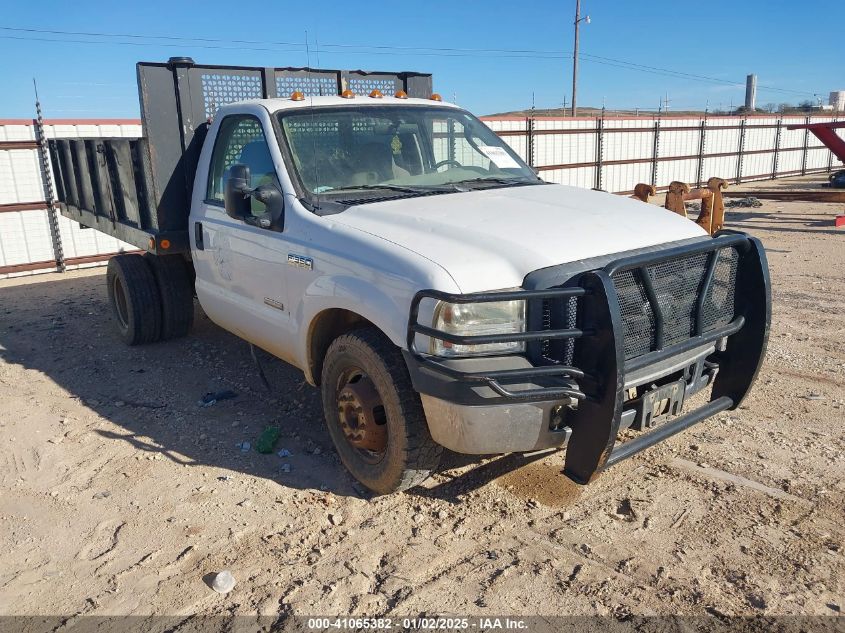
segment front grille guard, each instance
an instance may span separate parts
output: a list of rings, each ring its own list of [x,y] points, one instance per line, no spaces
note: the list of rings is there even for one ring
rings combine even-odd
[[[420,303],[426,298],[458,304],[481,303],[515,300],[533,300],[555,298],[584,297],[587,293],[586,289],[580,287],[543,290],[525,290],[464,294],[455,294],[432,290],[424,290],[417,293],[412,301],[407,343],[409,350],[424,368],[436,371],[455,379],[487,385],[502,398],[521,401],[536,400],[551,400],[567,398],[585,399],[586,395],[581,390],[563,386],[516,391],[511,391],[502,386],[501,381],[525,380],[529,381],[535,378],[557,376],[576,380],[586,378],[585,373],[574,366],[555,365],[486,372],[463,372],[419,353],[416,347],[416,333],[455,344],[464,345],[535,341],[545,339],[572,339],[591,335],[593,331],[577,329],[541,330],[505,334],[460,336],[444,332],[418,323]]]
[[[760,241],[743,233],[723,230],[712,239],[654,252],[620,258],[599,269],[578,274],[575,286],[549,289],[459,294],[430,290],[419,291],[412,300],[407,338],[408,351],[421,370],[471,385],[487,385],[498,395],[489,403],[550,401],[574,398],[580,403],[566,420],[572,431],[567,450],[565,473],[582,484],[591,480],[599,471],[714,414],[738,406],[754,382],[765,352],[771,315],[770,284],[765,254]],[[707,268],[696,306],[695,331],[690,339],[665,347],[663,339],[663,314],[645,273],[646,294],[655,316],[655,350],[625,361],[621,310],[611,275],[622,271],[638,269],[698,253],[708,253]],[[727,337],[731,337],[728,347],[713,356],[719,367],[709,403],[614,449],[623,409],[625,374]],[[578,297],[581,327],[551,330],[536,329],[509,334],[458,336],[418,323],[420,304],[425,299],[459,303],[555,299]],[[420,352],[416,346],[416,334],[461,345],[570,339],[584,339],[577,345],[572,365],[554,364],[487,372],[464,372]],[[712,282],[720,250],[733,247],[740,254],[737,266],[735,318],[725,326],[703,332],[702,305]],[[501,383],[559,378],[560,385],[523,390],[510,390]]]

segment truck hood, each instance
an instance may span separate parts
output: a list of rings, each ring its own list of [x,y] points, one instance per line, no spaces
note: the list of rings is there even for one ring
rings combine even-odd
[[[503,188],[393,200],[354,206],[332,217],[334,221],[380,237],[414,252],[442,266],[464,293],[518,287],[529,272],[554,265],[707,235],[695,223],[660,207],[613,194],[560,185],[538,185]]]

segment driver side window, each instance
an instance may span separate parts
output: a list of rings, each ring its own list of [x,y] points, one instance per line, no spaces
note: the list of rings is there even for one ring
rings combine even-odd
[[[237,163],[249,167],[251,179],[250,187],[272,184],[280,188],[278,179],[266,139],[261,125],[257,118],[250,115],[230,115],[222,121],[212,155],[206,199],[208,203],[222,206],[224,202],[225,183],[230,168]],[[251,198],[251,211],[253,216],[262,216],[266,211],[265,204]]]

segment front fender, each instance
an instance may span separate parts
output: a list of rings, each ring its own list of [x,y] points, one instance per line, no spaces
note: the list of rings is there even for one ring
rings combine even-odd
[[[308,381],[313,384],[309,354],[309,346],[313,325],[320,314],[327,310],[340,309],[350,311],[368,320],[400,348],[406,347],[409,307],[417,288],[396,278],[367,279],[348,275],[332,275],[319,277],[309,285],[299,307],[297,320],[301,325],[296,354],[300,360],[299,366],[303,367]]]

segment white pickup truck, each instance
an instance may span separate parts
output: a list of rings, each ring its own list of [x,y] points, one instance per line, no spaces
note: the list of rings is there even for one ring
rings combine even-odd
[[[354,477],[378,494],[418,485],[437,467],[443,448],[463,453],[488,454],[566,447],[565,474],[585,484],[603,469],[718,412],[737,407],[753,383],[765,352],[770,318],[770,291],[765,253],[757,239],[727,230],[711,238],[692,222],[666,210],[612,194],[547,184],[505,143],[473,115],[431,94],[431,76],[418,74],[203,66],[181,57],[164,64],[138,64],[145,139],[59,139],[49,142],[58,198],[64,215],[138,245],[146,255],[117,255],[108,263],[108,289],[121,337],[131,345],[185,336],[193,320],[193,295],[213,322],[302,370],[308,383],[321,388],[327,428],[342,460]],[[683,410],[686,398],[709,389],[698,408]],[[620,430],[638,430],[634,438],[617,443]]]

